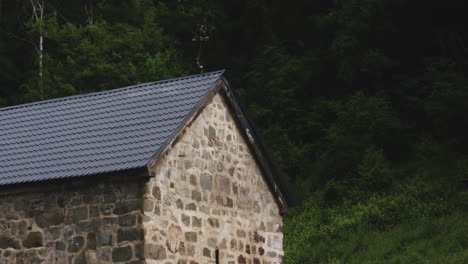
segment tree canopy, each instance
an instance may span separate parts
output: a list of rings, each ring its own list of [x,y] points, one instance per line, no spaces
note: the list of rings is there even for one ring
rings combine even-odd
[[[197,58],[205,71],[227,69],[227,76],[281,167],[291,179],[304,202],[285,219],[286,235],[286,259],[288,263],[443,263],[460,263],[466,261],[466,239],[461,235],[466,229],[461,220],[467,196],[468,124],[468,47],[463,4],[457,2],[390,0],[281,1],[277,0],[231,1],[197,0],[168,1],[136,0],[107,1],[103,0],[0,0],[0,107],[45,99],[109,89],[200,72]],[[389,239],[394,243],[378,249],[372,244],[381,239]],[[448,235],[428,232],[434,225]],[[196,32],[204,34],[203,38],[194,37]],[[447,231],[449,224],[459,228]],[[411,225],[421,228],[409,232]],[[33,16],[40,10],[44,16]],[[442,248],[437,243],[451,245]]]

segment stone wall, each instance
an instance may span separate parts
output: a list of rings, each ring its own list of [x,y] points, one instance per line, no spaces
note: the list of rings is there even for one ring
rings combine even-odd
[[[155,177],[151,179],[147,185],[143,203],[144,214],[143,219],[143,226],[145,234],[145,252],[147,264],[163,263],[168,264],[190,264],[215,263],[217,251],[219,255],[219,263],[224,264],[238,263],[243,264],[277,264],[283,261],[283,249],[282,218],[279,213],[279,209],[251,153],[222,97],[218,93],[182,135],[166,156],[153,164],[151,170]]]
[[[68,183],[39,183],[33,188],[14,188],[10,190],[0,190],[0,264],[80,264],[129,263],[134,264],[145,263],[140,261],[143,257],[143,234],[141,224],[141,199],[144,182],[141,178],[139,182],[125,180],[113,177],[105,180],[83,181],[76,179]],[[122,178],[130,179],[132,175],[128,175]]]

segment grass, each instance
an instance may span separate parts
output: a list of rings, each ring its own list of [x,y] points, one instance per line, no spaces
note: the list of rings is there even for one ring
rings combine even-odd
[[[286,263],[299,264],[328,263],[333,264],[352,263],[388,263],[392,264],[443,263],[468,263],[468,224],[467,201],[468,193],[466,189],[450,192],[443,191],[440,184],[426,184],[423,180],[402,185],[402,188],[392,194],[373,195],[358,202],[352,202],[331,206],[320,204],[320,200],[310,199],[294,210],[285,218],[285,251]]]
[[[449,215],[433,218],[420,219],[396,225],[388,231],[377,231],[366,225],[362,225],[355,229],[344,232],[335,237],[325,237],[314,242],[311,247],[304,249],[305,254],[296,263],[310,264],[315,263],[328,263],[332,264],[351,263],[370,263],[410,264],[425,263],[468,263],[468,227],[467,214],[460,212],[455,212]]]

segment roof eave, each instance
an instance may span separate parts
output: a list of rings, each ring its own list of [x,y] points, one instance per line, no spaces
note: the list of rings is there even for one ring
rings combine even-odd
[[[2,191],[2,195],[7,195],[10,191],[11,193],[24,192],[28,192],[28,190],[36,188],[40,186],[42,191],[45,191],[49,189],[53,189],[60,184],[69,183],[76,185],[76,181],[79,180],[83,182],[93,181],[108,178],[114,177],[118,177],[125,178],[131,180],[144,179],[150,177],[150,176],[146,167],[137,167],[123,170],[118,170],[110,172],[106,172],[93,174],[74,176],[62,178],[53,178],[44,180],[30,181],[14,182],[16,183],[4,184],[0,185],[0,191]],[[129,175],[133,177],[123,177]]]

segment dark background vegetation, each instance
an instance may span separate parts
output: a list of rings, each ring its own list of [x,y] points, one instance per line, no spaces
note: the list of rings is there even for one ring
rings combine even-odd
[[[377,0],[291,1],[267,0],[236,1],[194,0],[165,1],[133,0],[108,1],[102,0],[0,0],[0,107],[68,95],[102,90],[200,72],[194,60],[199,54],[205,71],[227,69],[227,78],[240,97],[281,167],[289,176],[302,200],[301,205],[292,209],[285,219],[285,261],[292,263],[468,263],[468,233],[466,212],[468,196],[468,32],[466,28],[466,8],[454,1]],[[44,3],[44,17],[38,19],[33,16],[33,3]],[[39,36],[44,38],[42,69],[40,65]],[[202,24],[207,34],[197,33]],[[200,34],[208,38],[198,42]]]

